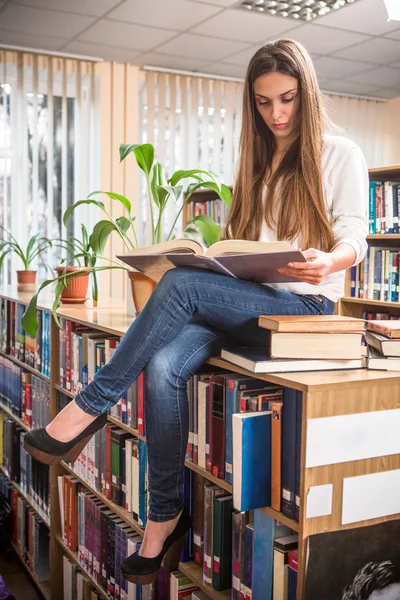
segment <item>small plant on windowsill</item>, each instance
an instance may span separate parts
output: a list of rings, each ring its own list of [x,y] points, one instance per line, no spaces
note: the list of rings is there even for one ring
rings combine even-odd
[[[43,266],[47,268],[49,267],[42,262],[37,265],[37,261],[40,257],[48,248],[52,247],[52,241],[48,238],[43,236],[39,233],[34,234],[29,239],[25,249],[7,229],[0,225],[0,271],[2,270],[6,257],[11,253],[15,253],[21,261],[23,269],[17,271],[17,276],[18,288],[22,291],[35,289],[36,283],[37,270],[32,268],[34,266]]]

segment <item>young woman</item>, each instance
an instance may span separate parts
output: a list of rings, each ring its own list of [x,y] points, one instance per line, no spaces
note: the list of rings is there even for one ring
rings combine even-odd
[[[351,140],[326,135],[323,102],[312,62],[306,50],[295,41],[283,39],[260,48],[250,62],[245,80],[240,162],[231,208],[226,225],[226,237],[266,241],[287,240],[303,251],[309,262],[289,264],[283,271],[298,281],[289,284],[265,285],[231,278],[199,269],[179,268],[167,272],[157,286],[145,308],[132,324],[111,360],[46,429],[36,430],[25,435],[25,446],[34,457],[51,464],[75,459],[92,435],[105,424],[107,411],[114,405],[144,368],[145,372],[145,413],[150,501],[147,526],[140,551],[123,560],[122,571],[125,578],[135,583],[147,583],[155,579],[162,560],[167,568],[176,569],[183,542],[192,522],[183,505],[182,491],[185,453],[188,439],[188,406],[185,382],[212,356],[218,355],[222,346],[266,344],[266,332],[257,327],[259,315],[282,315],[333,314],[335,302],[344,294],[345,270],[363,259],[366,248],[368,189],[367,169],[360,149]]]

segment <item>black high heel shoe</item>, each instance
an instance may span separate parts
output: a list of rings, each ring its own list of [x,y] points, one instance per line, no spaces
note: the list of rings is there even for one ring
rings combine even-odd
[[[161,551],[156,557],[148,558],[140,556],[138,552],[133,553],[132,555],[124,559],[121,565],[121,571],[123,576],[127,581],[143,585],[152,583],[156,580],[160,566],[163,566],[168,573],[178,569],[181,554],[187,533],[192,528],[192,521],[188,511],[184,508],[173,532],[166,538]]]
[[[99,416],[82,431],[78,436],[67,442],[62,442],[57,440],[49,435],[44,427],[30,431],[24,435],[24,447],[34,458],[43,463],[50,465],[58,465],[62,459],[70,462],[74,462],[87,444],[92,436],[106,424],[107,420],[107,413],[104,413]]]

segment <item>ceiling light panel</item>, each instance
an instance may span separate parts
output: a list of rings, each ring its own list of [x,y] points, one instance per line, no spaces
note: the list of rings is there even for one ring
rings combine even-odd
[[[310,21],[326,15],[333,11],[339,10],[359,0],[242,0],[236,7],[240,9],[249,10],[270,15],[274,15],[286,18],[286,17],[298,20]]]

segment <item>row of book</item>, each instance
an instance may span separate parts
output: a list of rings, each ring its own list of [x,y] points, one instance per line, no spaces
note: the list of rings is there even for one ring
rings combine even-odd
[[[400,371],[400,325],[394,320],[382,320],[378,321],[372,321],[367,323],[367,330],[365,333],[365,337],[368,348],[368,368],[381,370]]]
[[[11,507],[13,527],[13,542],[20,556],[34,576],[37,581],[41,582],[48,581],[50,575],[49,560],[49,531],[46,525],[41,518],[26,502],[22,495],[14,488],[10,488],[10,496],[8,499]]]
[[[369,181],[369,234],[399,233],[400,195],[400,185],[397,183],[374,181]]]
[[[375,246],[370,246],[363,261],[356,266],[351,267],[351,297],[390,302],[399,302],[399,253],[398,248],[387,248]]]
[[[89,579],[85,575],[76,563],[71,560],[65,555],[63,557],[63,600],[101,600],[102,596],[97,593]]]
[[[50,376],[50,331],[51,315],[48,311],[37,310],[38,331],[35,339],[25,332],[22,326],[22,317],[26,309],[26,305],[4,298],[0,298],[0,345],[1,351],[14,357],[42,373],[43,375]]]
[[[295,555],[299,537],[286,526],[279,524],[262,510],[244,512],[234,511],[232,495],[186,468],[184,491],[185,504],[193,519],[193,530],[189,533],[181,561],[193,560],[202,568],[203,582],[217,590],[232,588],[232,599],[259,598],[272,599],[272,590],[282,590],[282,596],[276,594],[275,599],[296,597],[289,595],[289,563],[294,573]],[[141,536],[76,479],[71,475],[58,476],[61,521],[64,543],[73,551],[78,553],[78,560],[85,572],[105,590],[111,599],[129,600],[142,597],[178,599],[194,591],[189,582],[185,583],[185,590],[179,588],[185,576],[173,576],[169,583],[167,574],[162,569],[155,586],[139,586],[127,583],[121,576],[120,565],[123,558],[140,549]],[[289,551],[294,553],[291,563],[289,559]],[[292,583],[296,588],[296,578],[293,574]]]
[[[39,376],[27,371],[11,360],[0,355],[0,403],[10,412],[21,420],[27,427],[32,428],[45,427],[50,421],[50,382]]]
[[[400,315],[397,314],[393,314],[389,312],[379,312],[379,313],[368,311],[364,311],[362,317],[363,319],[367,321],[376,320],[400,320]]]
[[[10,479],[12,481],[18,484],[23,494],[28,497],[31,503],[39,514],[47,521],[50,519],[50,500],[49,467],[33,458],[23,447],[23,440],[26,432],[12,419],[7,417],[4,413],[0,413],[0,463]]]
[[[189,210],[188,214],[189,220],[197,216],[204,215],[210,216],[214,221],[222,226],[226,219],[228,210],[226,205],[220,198],[215,200],[205,201],[200,202],[194,201],[189,204]]]

